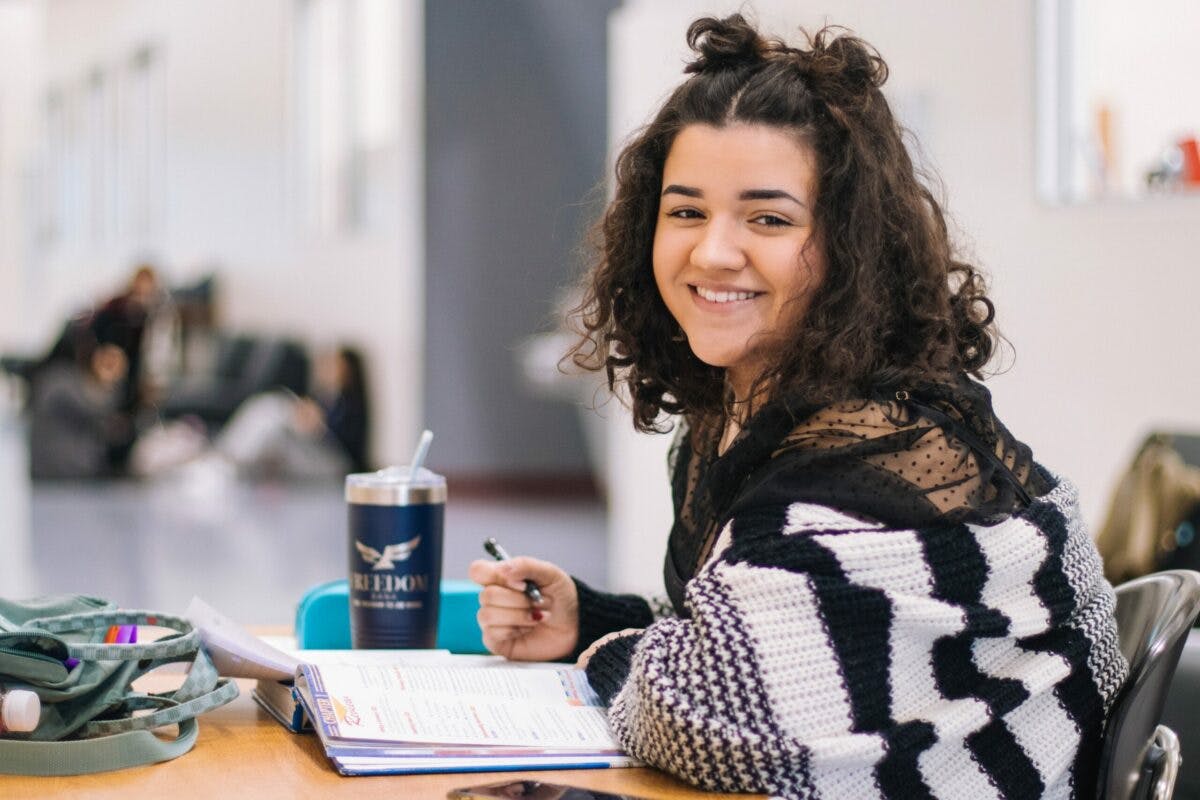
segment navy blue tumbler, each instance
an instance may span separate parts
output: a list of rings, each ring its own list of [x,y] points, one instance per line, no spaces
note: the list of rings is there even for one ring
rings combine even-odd
[[[350,474],[345,479],[345,497],[348,505],[349,537],[349,565],[351,638],[354,648],[434,648],[436,643],[443,544],[443,520],[446,495],[446,478],[423,468],[411,476],[407,467],[393,467],[373,473]]]

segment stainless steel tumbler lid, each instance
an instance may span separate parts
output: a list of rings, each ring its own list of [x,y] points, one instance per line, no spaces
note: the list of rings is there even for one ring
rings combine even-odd
[[[345,480],[345,500],[353,504],[391,506],[445,503],[447,495],[446,478],[423,468],[419,469],[415,476],[410,476],[408,466],[393,466],[376,472],[349,474]]]

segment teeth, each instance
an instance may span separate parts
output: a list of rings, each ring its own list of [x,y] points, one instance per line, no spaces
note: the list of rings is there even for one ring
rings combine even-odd
[[[713,291],[700,287],[696,287],[697,293],[703,298],[711,302],[724,303],[750,299],[756,296],[756,292],[719,292]]]

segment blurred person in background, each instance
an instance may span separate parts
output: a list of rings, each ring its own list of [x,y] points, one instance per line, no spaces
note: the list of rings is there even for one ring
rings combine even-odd
[[[131,434],[125,442],[114,445],[109,457],[116,470],[125,471],[134,439],[132,432],[145,425],[142,413],[156,403],[165,387],[171,361],[178,349],[179,332],[178,317],[168,291],[161,285],[156,268],[146,262],[136,267],[124,290],[103,303],[91,315],[88,327],[92,337],[97,343],[114,345],[124,353],[129,366],[117,410],[126,418]]]
[[[156,270],[150,264],[142,264],[136,268],[125,289],[102,304],[92,315],[90,329],[97,342],[115,345],[124,353],[129,366],[121,403],[121,410],[132,414],[137,410],[140,401],[144,338],[152,313],[162,304],[165,293],[161,288]]]
[[[313,479],[335,477],[371,468],[368,450],[370,419],[364,361],[358,349],[343,346],[320,354],[316,361],[311,392],[303,398],[285,390],[262,393],[246,400],[209,445],[190,422],[175,422],[144,437],[133,450],[132,471],[147,477],[179,466],[193,474],[235,472],[241,476]]]
[[[287,392],[272,392],[248,399],[216,438],[213,448],[243,474],[306,478],[339,477],[349,472],[367,470],[367,442],[369,423],[364,364],[360,353],[353,348],[341,347],[319,355],[315,365],[313,386],[309,397],[299,397]]]
[[[96,478],[113,475],[116,471],[111,456],[112,449],[126,443],[131,435],[128,418],[119,412],[129,363],[123,351],[112,343],[82,346],[78,359],[57,358],[47,363],[38,371],[31,393],[30,438],[31,475],[36,479]]]

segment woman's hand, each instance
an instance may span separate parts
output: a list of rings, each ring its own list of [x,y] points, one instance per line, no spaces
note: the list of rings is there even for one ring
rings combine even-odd
[[[512,660],[541,661],[560,659],[570,654],[576,645],[578,637],[578,598],[574,582],[565,571],[551,563],[528,557],[517,557],[503,562],[476,560],[470,564],[468,574],[471,580],[483,586],[477,618],[483,633],[483,643],[492,652]],[[524,582],[528,578],[539,587],[544,602],[535,605],[524,593]]]

